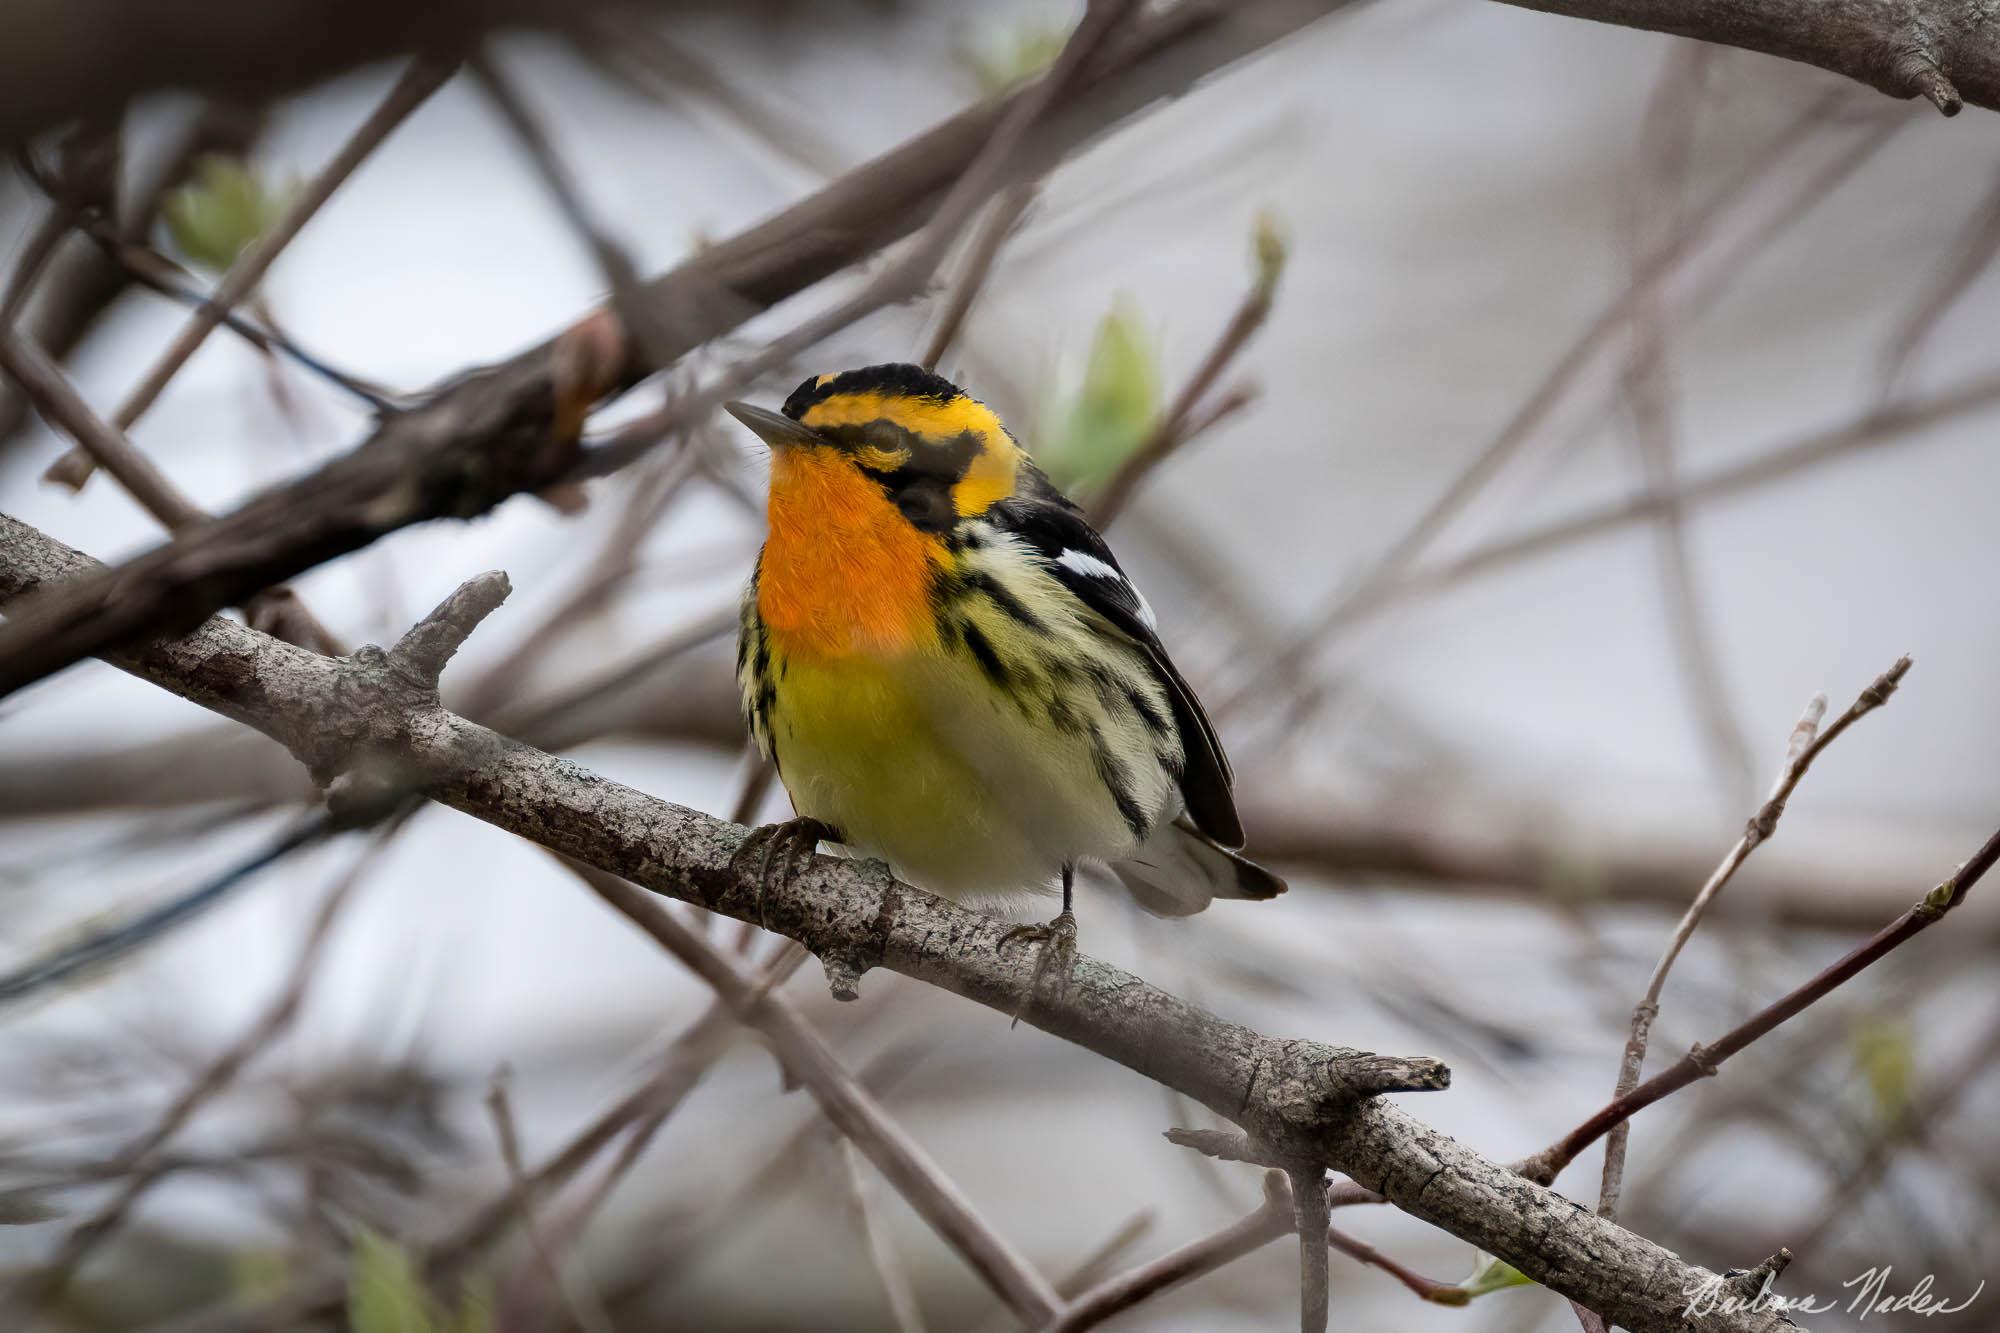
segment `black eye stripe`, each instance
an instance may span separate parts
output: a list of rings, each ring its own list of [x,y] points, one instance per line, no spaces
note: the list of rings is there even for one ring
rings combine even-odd
[[[970,430],[942,439],[917,433],[886,418],[868,422],[821,428],[819,434],[837,448],[847,451],[858,467],[876,479],[907,519],[922,531],[947,535],[959,519],[950,491],[962,479],[985,445],[980,433]],[[893,469],[871,466],[863,451],[876,451],[901,460]]]

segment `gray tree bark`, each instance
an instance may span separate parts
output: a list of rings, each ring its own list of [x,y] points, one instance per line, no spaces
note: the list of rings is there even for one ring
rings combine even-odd
[[[1010,1014],[1177,1090],[1244,1128],[1269,1152],[1343,1173],[1402,1209],[1508,1261],[1534,1279],[1637,1333],[1768,1333],[1793,1326],[1779,1314],[1708,1308],[1688,1313],[1695,1292],[1724,1290],[1721,1277],[1480,1155],[1379,1099],[1380,1093],[1444,1088],[1449,1072],[1433,1059],[1384,1056],[1306,1041],[1270,1038],[1204,1011],[1102,962],[1080,957],[1068,987],[1025,1004],[1033,970],[1031,951],[999,949],[1007,924],[900,884],[880,865],[817,856],[795,873],[766,882],[756,856],[741,856],[750,831],[645,794],[462,719],[441,706],[433,681],[409,669],[406,656],[365,648],[350,658],[324,658],[219,617],[183,637],[160,639],[107,659],[118,667],[277,739],[323,780],[345,773],[389,774],[449,806],[659,893],[777,931],[807,946],[845,983],[881,966]],[[0,605],[101,568],[93,559],[0,514]]]

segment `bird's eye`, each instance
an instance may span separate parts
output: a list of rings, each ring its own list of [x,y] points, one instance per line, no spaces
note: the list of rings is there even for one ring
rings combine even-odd
[[[911,458],[911,452],[908,448],[886,449],[870,444],[853,450],[852,456],[861,467],[875,472],[886,473],[894,472],[908,463]]]

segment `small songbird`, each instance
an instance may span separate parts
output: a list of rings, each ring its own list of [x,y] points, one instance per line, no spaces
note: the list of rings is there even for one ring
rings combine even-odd
[[[1073,880],[1079,861],[1105,862],[1144,908],[1158,915],[1187,916],[1219,898],[1268,899],[1285,890],[1280,878],[1236,853],[1244,839],[1232,795],[1232,773],[1209,719],[1163,648],[1152,610],[1079,509],[1046,478],[990,409],[944,379],[915,365],[885,364],[807,379],[776,412],[733,401],[726,409],[771,448],[767,537],[742,604],[737,674],[750,729],[788,791],[809,846],[821,838],[887,862],[902,879],[951,899],[989,899],[1048,888],[1060,877],[1064,911],[1050,924],[1014,932],[1074,952]]]

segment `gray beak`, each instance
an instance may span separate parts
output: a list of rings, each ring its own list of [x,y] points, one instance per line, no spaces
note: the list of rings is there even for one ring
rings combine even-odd
[[[825,443],[816,434],[784,415],[740,401],[730,401],[723,404],[726,411],[773,449],[788,447],[810,447]]]

